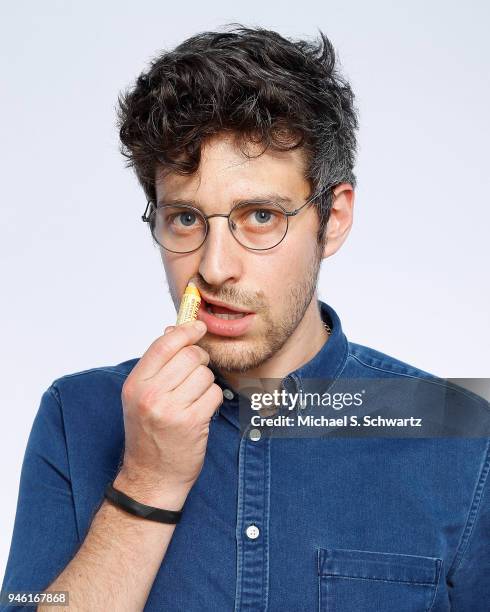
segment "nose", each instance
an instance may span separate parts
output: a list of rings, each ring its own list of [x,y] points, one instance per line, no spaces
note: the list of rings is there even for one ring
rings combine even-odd
[[[228,282],[236,281],[240,276],[242,272],[243,262],[243,250],[231,233],[228,224],[227,218],[217,216],[208,220],[209,225],[208,234],[206,240],[201,248],[201,258],[199,268],[199,272],[207,283],[218,286]]]

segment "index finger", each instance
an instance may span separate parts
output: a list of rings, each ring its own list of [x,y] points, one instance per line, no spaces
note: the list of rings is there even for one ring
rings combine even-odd
[[[157,338],[149,347],[131,371],[130,376],[140,380],[145,380],[152,377],[182,348],[188,345],[195,344],[204,334],[207,330],[206,324],[199,320],[179,325],[172,331]]]

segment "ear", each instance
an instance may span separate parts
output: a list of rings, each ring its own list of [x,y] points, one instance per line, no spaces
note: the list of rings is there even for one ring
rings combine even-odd
[[[333,188],[333,193],[331,211],[325,232],[326,240],[323,252],[322,259],[329,257],[335,253],[342,245],[346,239],[352,225],[353,219],[354,193],[353,186],[349,183],[342,183]]]

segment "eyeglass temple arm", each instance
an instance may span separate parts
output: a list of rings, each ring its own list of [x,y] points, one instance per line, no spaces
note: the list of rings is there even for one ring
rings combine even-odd
[[[294,216],[298,214],[303,208],[322,195],[332,186],[328,186],[324,188],[318,192],[320,193],[315,194],[306,200],[305,203],[298,208],[292,211],[289,211],[285,213],[288,216]]]
[[[148,212],[149,207],[153,206],[153,203],[149,200],[148,202],[147,200],[147,205],[145,209],[144,213],[141,218],[143,222],[148,222],[149,220],[149,218],[147,214]]]

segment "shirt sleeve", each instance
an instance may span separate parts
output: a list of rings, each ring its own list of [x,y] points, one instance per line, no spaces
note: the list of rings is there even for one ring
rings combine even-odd
[[[451,611],[458,612],[487,612],[490,608],[490,486],[488,474],[490,470],[490,440],[478,483],[460,547],[448,576],[449,593],[451,604]]]
[[[58,576],[77,551],[79,542],[71,485],[69,463],[60,402],[56,388],[53,383],[43,394],[29,437],[22,466],[18,499],[12,540],[2,591],[42,591]],[[24,608],[0,604],[0,612]]]

